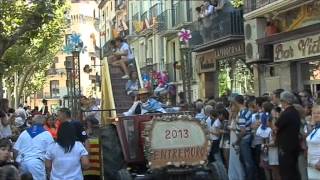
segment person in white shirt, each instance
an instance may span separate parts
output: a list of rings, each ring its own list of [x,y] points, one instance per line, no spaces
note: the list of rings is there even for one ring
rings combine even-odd
[[[134,63],[135,59],[132,51],[128,43],[123,40],[124,39],[118,38],[114,41],[116,42],[116,47],[120,50],[113,53],[114,57],[119,60],[117,60],[112,63],[113,66],[120,66],[125,74],[122,78],[125,79],[129,79],[129,74],[128,65]]]
[[[45,156],[46,162],[46,166],[49,173],[50,171],[50,180],[83,180],[83,176],[82,169],[89,169],[89,163],[88,152],[80,141],[76,141],[76,131],[73,125],[69,122],[63,122],[61,126],[58,131],[58,135],[56,143],[51,144],[48,149]]]
[[[31,173],[34,180],[46,180],[46,174],[44,162],[44,157],[48,146],[54,142],[54,140],[50,133],[43,128],[43,124],[45,120],[45,116],[41,115],[35,115],[32,121],[32,126],[21,133],[17,140],[17,141],[14,145],[14,149],[18,154],[16,160],[21,166],[21,171],[24,175],[24,173]]]
[[[210,0],[205,0],[204,3],[204,16],[206,17],[212,15],[214,12],[214,7],[211,3]]]
[[[218,161],[222,162],[222,158],[221,156],[219,147],[220,143],[220,132],[222,128],[222,124],[219,118],[218,117],[217,111],[213,109],[213,107],[209,105],[208,104],[205,108],[205,112],[206,114],[210,114],[206,120],[207,126],[210,133],[210,135],[209,137],[212,143],[212,146],[208,159],[209,162]]]
[[[320,119],[319,117],[320,109],[318,105],[315,105],[312,111],[312,120],[314,121],[315,125],[314,129],[312,131],[307,137],[306,139],[308,148],[308,156],[307,154],[308,160],[308,169],[307,167],[308,173],[308,179],[310,180],[314,180],[319,179],[320,175]]]

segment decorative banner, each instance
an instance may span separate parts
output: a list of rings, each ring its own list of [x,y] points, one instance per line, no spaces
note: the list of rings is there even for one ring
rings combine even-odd
[[[70,54],[75,51],[81,52],[83,53],[87,51],[87,47],[85,46],[84,46],[83,42],[80,37],[82,35],[75,33],[74,33],[69,36],[67,36],[67,38],[66,42],[67,42],[63,49],[63,52],[67,53],[65,54]]]
[[[162,168],[169,165],[181,166],[184,165],[197,165],[206,164],[208,155],[211,145],[208,139],[208,134],[207,129],[204,124],[200,124],[200,122],[189,116],[162,116],[162,117],[154,119],[149,127],[145,125],[146,137],[146,144],[145,142],[146,155],[151,169]]]
[[[183,40],[183,42],[188,43],[191,38],[192,38],[191,31],[190,30],[186,30],[183,28],[184,29],[180,29],[182,30],[178,33],[179,39],[182,43]]]

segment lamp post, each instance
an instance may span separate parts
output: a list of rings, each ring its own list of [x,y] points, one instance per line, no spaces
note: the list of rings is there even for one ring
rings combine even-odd
[[[68,54],[72,54],[72,60],[70,60],[66,61],[67,78],[68,98],[68,105],[71,110],[73,120],[74,119],[79,119],[81,114],[80,112],[81,110],[80,99],[81,95],[80,72],[80,52],[82,52],[83,53],[86,49],[86,47],[84,46],[79,34],[73,33],[72,35],[68,37],[67,44],[64,48],[64,52]]]
[[[192,97],[191,90],[191,78],[192,80],[191,73],[192,69],[191,58],[191,53],[189,45],[189,41],[192,37],[191,35],[191,31],[189,30],[182,29],[178,34],[180,40],[181,60],[181,64],[183,91],[185,93],[184,97],[184,101],[187,102],[188,109],[191,104],[191,95]]]

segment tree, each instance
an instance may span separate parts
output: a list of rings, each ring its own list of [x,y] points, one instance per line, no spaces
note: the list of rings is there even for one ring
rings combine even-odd
[[[53,12],[53,17],[51,21],[41,26],[38,31],[38,34],[30,39],[28,44],[23,41],[19,42],[7,49],[5,53],[2,58],[8,70],[4,74],[7,84],[7,90],[12,93],[15,88],[15,106],[17,106],[23,93],[26,88],[30,89],[31,87],[38,86],[35,90],[39,88],[41,89],[45,81],[41,80],[39,81],[35,80],[44,76],[44,73],[52,63],[57,53],[62,49],[63,33],[66,26],[64,15],[64,13],[67,9],[67,5],[63,5],[57,9]],[[25,91],[26,92],[31,92],[30,91]]]
[[[41,30],[42,26],[49,23],[53,18],[55,11],[60,8],[64,4],[64,0],[27,0],[29,1],[21,0],[6,0],[4,1],[0,1],[0,57],[1,61],[6,50],[18,42],[29,42],[33,38],[37,36]]]
[[[244,4],[244,0],[232,0],[230,1],[233,7],[238,8],[242,7]]]

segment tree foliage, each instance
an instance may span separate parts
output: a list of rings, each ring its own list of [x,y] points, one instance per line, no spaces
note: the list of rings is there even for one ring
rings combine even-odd
[[[242,7],[244,4],[244,0],[232,0],[230,1],[233,7],[238,8]]]
[[[46,23],[42,24],[37,30],[37,34],[33,36],[29,36],[30,38],[28,41],[20,40],[9,48],[7,49],[2,58],[4,66],[8,69],[4,72],[4,76],[7,80],[7,88],[13,90],[14,86],[18,89],[17,93],[14,97],[20,98],[23,91],[28,95],[40,90],[43,86],[45,82],[45,72],[48,68],[53,62],[54,58],[58,52],[62,49],[63,35],[66,25],[64,13],[67,9],[67,4],[59,7],[52,12],[52,16],[51,20]],[[14,84],[16,83],[12,80],[13,73],[18,75],[18,83]],[[10,28],[8,28],[9,33]]]
[[[36,37],[41,31],[41,27],[46,24],[50,23],[55,17],[54,16],[57,10],[61,8],[64,4],[64,0],[2,0],[0,3],[0,60],[5,52],[9,48],[17,43],[28,44],[25,42],[30,42],[30,40]]]

